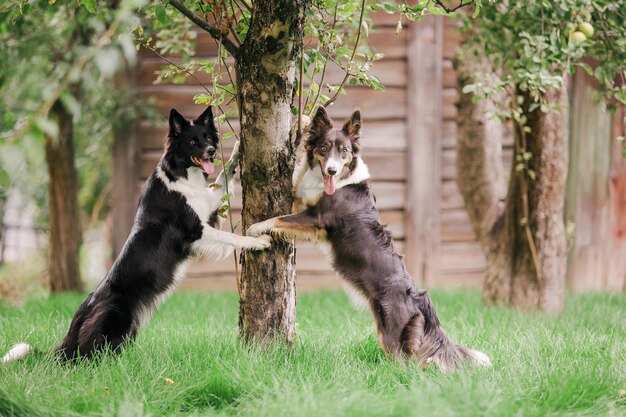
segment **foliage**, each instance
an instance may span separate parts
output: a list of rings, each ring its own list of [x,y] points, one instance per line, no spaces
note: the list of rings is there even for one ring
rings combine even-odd
[[[118,357],[106,357],[98,362],[63,366],[43,355],[30,357],[25,361],[0,367],[0,415],[59,416],[191,416],[219,415],[290,416],[530,416],[615,416],[625,414],[626,398],[620,396],[626,376],[624,309],[626,294],[570,295],[563,315],[554,317],[484,306],[477,291],[431,292],[443,326],[454,340],[485,351],[494,359],[493,369],[466,370],[448,376],[433,369],[423,370],[413,363],[402,364],[383,357],[369,314],[352,309],[346,296],[337,290],[298,296],[298,334],[294,348],[269,345],[244,345],[237,339],[237,294],[178,293],[165,303],[131,346]],[[55,345],[66,330],[70,319],[83,297],[71,294],[29,301],[22,308],[0,303],[0,352],[5,353],[13,342],[28,341],[43,351]]]
[[[410,6],[406,2],[351,0],[313,0],[307,8],[302,49],[297,65],[302,73],[298,76],[296,98],[300,102],[293,106],[293,113],[298,115],[301,105],[303,114],[311,114],[320,103],[329,105],[345,92],[346,85],[358,85],[380,90],[385,89],[379,79],[370,73],[375,62],[383,58],[383,54],[372,50],[366,43],[372,26],[370,13],[378,11],[399,15],[398,31],[402,29],[400,20],[405,17],[415,21],[428,14],[446,14],[440,2],[420,1]],[[195,96],[196,103],[220,106],[223,115],[219,121],[223,122],[227,117],[236,117],[237,110],[235,100],[237,89],[234,64],[226,48],[219,47],[217,57],[207,57],[206,51],[199,51],[201,57],[195,58],[195,33],[190,30],[190,21],[179,13],[168,0],[154,2],[145,8],[146,26],[134,26],[132,35],[138,45],[147,48],[167,61],[155,83],[167,82],[182,83],[199,72],[210,74],[211,82],[204,86],[206,91]],[[198,2],[189,2],[184,5],[206,22],[213,22],[223,37],[237,46],[245,41],[254,4],[249,0],[230,0],[226,2],[215,0],[206,0]],[[340,80],[328,80],[329,65],[338,67],[345,76]],[[163,56],[172,52],[180,53],[182,58],[175,63]]]
[[[44,133],[56,137],[59,128],[47,118],[46,104],[58,99],[73,113],[75,150],[81,183],[81,201],[84,208],[91,212],[110,177],[110,147],[111,132],[115,122],[122,124],[129,121],[124,115],[132,115],[128,94],[114,90],[113,77],[125,64],[134,62],[135,52],[132,42],[108,35],[107,30],[122,25],[129,25],[133,18],[132,9],[137,6],[137,1],[121,1],[116,9],[90,0],[73,1],[0,0],[0,50],[4,61],[0,69],[0,146],[3,157],[0,163],[10,174],[10,183],[43,208],[41,221],[45,222],[46,189],[45,184],[47,176],[43,149]]]
[[[548,111],[547,103],[541,101],[542,94],[549,88],[559,88],[563,85],[566,74],[572,74],[578,67],[598,79],[604,97],[626,104],[626,6],[622,0],[532,0],[521,2],[490,0],[482,2],[482,7],[477,15],[463,18],[464,47],[467,54],[484,58],[483,69],[475,74],[475,83],[467,87],[466,92],[472,92],[479,97],[491,97],[503,92],[513,93],[518,89],[522,92],[528,92],[534,102],[530,110],[539,107],[544,111]]]

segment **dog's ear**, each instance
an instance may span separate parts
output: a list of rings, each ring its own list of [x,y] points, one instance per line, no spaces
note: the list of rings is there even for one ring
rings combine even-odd
[[[170,137],[175,137],[181,134],[183,129],[189,126],[189,122],[176,110],[172,108],[170,112],[169,119]]]
[[[212,106],[208,106],[201,115],[194,119],[194,125],[199,126],[205,127],[210,129],[215,130],[214,120],[212,110]]]
[[[325,108],[323,106],[319,106],[317,111],[311,122],[309,127],[309,131],[312,135],[316,135],[324,131],[332,128],[332,123]]]
[[[351,139],[358,140],[360,136],[361,126],[361,115],[359,110],[356,110],[351,116],[349,120],[343,125],[342,131],[348,135]]]

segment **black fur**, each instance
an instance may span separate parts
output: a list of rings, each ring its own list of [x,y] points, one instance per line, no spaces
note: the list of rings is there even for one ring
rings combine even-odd
[[[120,254],[98,288],[87,297],[73,317],[68,333],[56,349],[63,359],[73,359],[79,357],[90,357],[106,348],[116,351],[137,335],[143,314],[149,315],[160,297],[173,287],[175,270],[191,253],[191,244],[200,238],[202,233],[202,223],[210,219],[200,219],[187,205],[183,196],[169,190],[157,175],[155,169],[143,187],[133,228]],[[170,115],[170,129],[166,142],[165,151],[159,165],[170,180],[186,177],[188,168],[194,165],[190,158],[212,159],[218,144],[217,133],[214,124],[210,106],[192,125],[173,108]]]

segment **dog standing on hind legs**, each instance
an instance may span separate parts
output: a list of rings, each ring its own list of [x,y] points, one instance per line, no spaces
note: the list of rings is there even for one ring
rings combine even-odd
[[[374,316],[381,346],[384,352],[399,357],[415,357],[423,368],[434,362],[444,371],[456,370],[464,361],[486,366],[491,364],[489,357],[481,352],[458,345],[450,340],[441,327],[433,305],[427,293],[418,289],[408,274],[401,256],[396,253],[390,234],[381,223],[369,182],[370,175],[366,165],[360,156],[360,142],[361,121],[360,112],[356,111],[340,130],[334,128],[324,108],[320,107],[311,123],[305,143],[306,159],[294,172],[295,208],[299,202],[307,208],[298,213],[274,218],[252,225],[247,232],[250,237],[268,233],[301,239],[311,239],[329,250],[334,268],[356,294],[364,297]]]
[[[78,308],[72,320],[67,335],[53,351],[64,360],[72,360],[79,357],[88,358],[107,348],[117,352],[135,336],[161,302],[170,295],[184,275],[187,261],[195,254],[216,258],[225,257],[236,248],[254,250],[267,248],[271,243],[269,236],[255,237],[241,236],[215,229],[219,217],[217,213],[222,207],[227,190],[232,195],[234,187],[233,177],[239,160],[238,142],[230,159],[212,187],[207,187],[207,178],[214,171],[213,161],[218,144],[218,137],[213,118],[212,110],[209,106],[198,118],[189,122],[174,109],[170,111],[168,132],[163,156],[143,187],[133,227],[120,254],[103,280]],[[2,359],[3,363],[24,358],[33,348],[24,342],[12,348]]]

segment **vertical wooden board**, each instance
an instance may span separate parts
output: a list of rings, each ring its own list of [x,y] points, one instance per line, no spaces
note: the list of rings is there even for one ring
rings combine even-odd
[[[120,252],[132,227],[137,205],[137,195],[135,178],[137,177],[138,147],[136,131],[136,126],[127,126],[113,130],[112,161],[113,165],[112,192],[112,206],[111,215],[113,219],[111,234],[111,260],[115,259]],[[116,85],[120,88],[132,88],[136,83],[134,74],[128,71],[116,78]]]
[[[626,291],[626,243],[626,159],[622,154],[624,145],[614,139],[620,136],[626,136],[626,106],[620,106],[613,117],[611,133],[611,163],[609,188],[611,217],[610,225],[611,239],[606,239],[606,249],[604,253],[607,273],[605,290],[616,291]]]
[[[572,88],[570,143],[570,160],[566,199],[566,221],[574,227],[575,233],[571,250],[568,259],[568,285],[575,290],[592,290],[623,289],[623,278],[626,274],[626,262],[616,266],[614,259],[623,259],[624,239],[614,240],[612,219],[616,218],[611,201],[612,168],[615,162],[611,157],[613,138],[611,132],[611,117],[602,104],[593,100],[594,91],[593,80],[583,72],[579,72],[573,77]],[[618,278],[614,280],[616,269],[620,270]],[[613,250],[617,247],[623,251],[619,254]]]
[[[438,257],[440,236],[439,211],[441,173],[442,103],[440,99],[442,91],[442,37],[443,19],[433,16],[427,16],[418,23],[410,26],[409,33],[408,56],[409,75],[408,100],[408,165],[407,177],[410,181],[407,188],[407,227],[406,244],[408,269],[414,278],[427,286],[432,285],[439,273]]]

